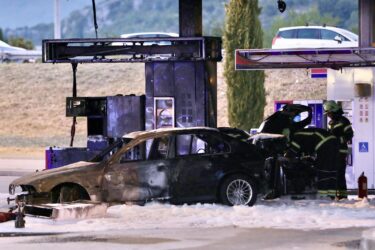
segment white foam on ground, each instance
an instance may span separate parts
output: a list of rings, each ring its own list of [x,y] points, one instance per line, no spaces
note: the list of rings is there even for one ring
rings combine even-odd
[[[357,227],[375,227],[375,199],[352,199],[340,202],[320,200],[303,200],[295,201],[286,198],[273,201],[260,201],[254,207],[241,206],[229,207],[217,204],[175,205],[151,203],[144,206],[130,205],[120,205],[109,207],[105,216],[99,218],[66,220],[62,221],[32,217],[26,217],[26,229],[14,229],[14,222],[0,223],[0,232],[12,232],[16,231],[29,232],[72,232],[121,230],[138,229],[179,228],[203,228],[233,226],[244,228],[255,228],[264,227],[269,228],[300,229],[304,230]],[[8,195],[0,193],[0,208],[7,207],[5,199]]]

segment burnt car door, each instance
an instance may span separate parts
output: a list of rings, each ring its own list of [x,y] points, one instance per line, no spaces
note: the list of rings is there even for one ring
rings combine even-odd
[[[165,136],[142,141],[124,152],[119,151],[113,158],[109,160],[109,164],[105,169],[102,188],[103,190],[103,199],[107,201],[117,201],[121,202],[130,201],[144,201],[161,198],[169,198],[169,188],[168,177],[170,165],[168,160],[170,151],[170,147],[171,141],[169,136]]]
[[[178,134],[175,138],[176,143],[175,144],[176,147],[173,167],[171,170],[171,192],[172,200],[178,203],[182,202],[207,201],[214,201],[216,197],[216,188],[218,183],[220,170],[225,166],[229,164],[228,155],[230,148],[229,144],[219,137],[207,132],[200,133]]]

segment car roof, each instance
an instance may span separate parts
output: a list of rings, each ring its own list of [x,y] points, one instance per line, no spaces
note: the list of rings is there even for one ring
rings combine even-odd
[[[341,28],[330,26],[312,26],[308,25],[310,26],[297,26],[285,27],[279,28],[279,31],[282,31],[296,29],[326,29],[336,31],[342,31],[349,32],[354,34],[354,33],[348,30],[343,29]]]
[[[185,131],[183,132],[196,131],[211,131],[220,132],[219,129],[215,128],[207,127],[191,127],[187,128],[164,128],[146,131],[137,131],[126,134],[122,137],[125,139],[133,139],[142,136],[155,135],[173,132],[180,132]]]
[[[316,26],[307,25],[305,26],[298,26],[282,27],[278,29],[281,30],[285,30],[296,29],[307,28],[311,28],[328,29],[341,29],[336,27],[330,26],[322,26],[314,25]]]

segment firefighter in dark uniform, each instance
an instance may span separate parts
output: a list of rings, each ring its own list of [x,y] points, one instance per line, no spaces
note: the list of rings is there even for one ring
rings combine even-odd
[[[318,128],[307,128],[292,134],[289,143],[289,148],[286,154],[287,158],[295,157],[311,156],[315,158],[315,168],[317,172],[317,182],[318,196],[325,197],[335,198],[336,194],[337,163],[339,147],[336,137],[326,130]]]
[[[328,101],[323,104],[325,112],[330,119],[329,126],[329,131],[338,139],[339,143],[339,155],[338,164],[337,187],[337,192],[336,196],[339,199],[347,198],[347,191],[345,175],[347,162],[348,148],[348,142],[350,142],[353,136],[353,130],[350,122],[347,118],[343,116],[343,111],[340,105],[334,101]]]
[[[326,130],[318,128],[308,128],[296,132],[292,134],[286,129],[283,133],[289,140],[288,145],[289,145],[284,157],[281,157],[288,162],[293,162],[292,159],[304,157],[310,157],[314,159],[314,164],[317,175],[317,187],[319,196],[326,197],[335,198],[336,194],[336,187],[337,165],[339,154],[339,144],[335,136]],[[270,191],[262,198],[267,199],[274,199],[280,196],[279,183],[277,177],[274,178],[273,175],[278,176],[280,172],[280,167],[278,164],[274,164],[274,168],[272,169],[269,187]]]

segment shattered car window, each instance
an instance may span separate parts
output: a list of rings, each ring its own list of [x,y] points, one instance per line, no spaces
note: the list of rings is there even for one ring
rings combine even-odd
[[[152,144],[153,139],[148,139],[150,140],[143,141],[138,144],[134,146],[128,150],[122,155],[120,159],[120,163],[122,163],[132,161],[145,160],[148,158],[149,154],[149,147],[146,147],[146,144],[150,143]]]
[[[220,138],[210,134],[203,134],[201,135],[197,135],[200,139],[205,141],[207,143],[206,148],[206,153],[215,154],[223,153],[227,153],[230,152],[230,146],[224,141]]]
[[[124,140],[119,140],[110,145],[90,160],[90,162],[100,162],[104,160],[106,160],[115,153],[125,144],[129,142],[129,140],[122,139]]]
[[[192,154],[203,154],[208,153],[208,145],[206,141],[204,140],[203,140],[196,135],[193,136],[191,155]]]
[[[150,152],[148,159],[152,160],[156,160],[165,159],[168,157],[169,147],[169,137],[165,136],[167,137],[163,137],[157,138],[155,139]]]
[[[120,162],[121,163],[132,161],[149,160],[153,160],[166,159],[168,155],[169,149],[169,137],[165,136],[167,137],[154,138],[143,141],[126,151],[121,157]]]
[[[187,135],[181,134],[183,135],[177,135],[176,138],[176,143],[177,149],[176,154],[179,156],[189,155],[190,154],[190,150],[191,142],[192,135]]]
[[[208,134],[190,134],[188,135],[177,135],[176,141],[177,149],[177,155],[180,156],[188,155],[203,154],[210,154],[225,153],[230,152],[230,148],[228,144],[219,138]]]

